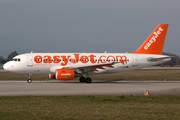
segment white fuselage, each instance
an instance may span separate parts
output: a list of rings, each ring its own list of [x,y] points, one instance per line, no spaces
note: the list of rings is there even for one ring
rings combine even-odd
[[[84,67],[85,67],[84,72],[89,72],[89,74],[98,74],[115,73],[133,70],[141,68],[158,64],[171,60],[171,58],[156,60],[158,61],[149,61],[149,59],[154,58],[169,57],[164,55],[145,54],[141,54],[121,53],[28,53],[26,54],[22,54],[17,56],[13,58],[13,60],[8,62],[3,66],[5,70],[11,71],[12,72],[30,74],[28,73],[35,74],[47,73],[50,74],[55,73],[55,70],[58,69],[70,68],[73,69],[79,68],[80,69]],[[104,65],[103,69],[97,67],[95,71],[89,71],[88,66],[103,65],[103,64],[112,63],[112,62],[116,63],[111,66],[113,67],[105,66]]]

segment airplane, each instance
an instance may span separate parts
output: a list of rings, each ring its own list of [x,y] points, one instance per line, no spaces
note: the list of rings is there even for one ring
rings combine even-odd
[[[18,73],[23,73],[29,75],[27,82],[30,83],[32,82],[32,74],[49,74],[49,79],[64,80],[64,81],[73,79],[76,77],[80,77],[79,80],[81,82],[91,83],[92,79],[88,75],[99,74],[105,74],[116,73],[134,70],[166,62],[171,60],[171,57],[166,55],[161,55],[162,53],[164,43],[168,27],[168,24],[159,24],[157,27],[145,41],[137,50],[131,53],[106,53],[108,52],[102,53],[36,53],[30,52],[32,53],[21,54],[16,56],[10,61],[4,64],[3,68],[8,71]]]

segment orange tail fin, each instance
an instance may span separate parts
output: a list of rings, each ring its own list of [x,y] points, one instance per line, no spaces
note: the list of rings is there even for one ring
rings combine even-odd
[[[159,24],[158,26],[153,32],[140,47],[137,51],[133,52],[135,54],[156,54],[161,55],[162,53],[163,48],[166,35],[168,27],[168,24]]]

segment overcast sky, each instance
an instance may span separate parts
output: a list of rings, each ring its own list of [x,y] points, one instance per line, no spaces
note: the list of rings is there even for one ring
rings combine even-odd
[[[103,51],[120,53],[127,52],[132,52],[139,48],[144,41],[153,31],[159,24],[164,23],[169,24],[169,26],[163,51],[180,55],[180,42],[179,38],[180,32],[180,0],[105,0],[0,0],[0,55],[6,56],[16,50],[19,54],[33,51],[36,52],[105,52]]]

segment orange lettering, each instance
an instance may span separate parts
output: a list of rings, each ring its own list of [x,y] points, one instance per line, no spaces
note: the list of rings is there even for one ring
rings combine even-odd
[[[34,57],[34,61],[37,63],[42,63],[42,56],[38,55]]]
[[[61,56],[63,59],[64,63],[61,63],[62,66],[66,66],[68,62],[68,61],[71,56],[67,56],[67,59],[66,56]]]
[[[44,63],[52,63],[51,56],[45,55],[47,56],[42,57],[44,58],[43,62],[44,60]]]
[[[107,58],[108,62],[110,62],[109,58],[112,57],[113,59],[113,63],[115,61],[115,57],[113,56],[108,56]]]
[[[127,63],[127,57],[126,56],[122,56],[122,58],[121,62],[124,66],[124,63]]]
[[[122,56],[116,56],[116,60],[117,62],[119,57],[120,59],[120,63],[122,60]]]
[[[92,54],[93,55],[89,55],[91,63],[96,63],[96,60],[95,62],[94,57],[96,57],[96,56]]]
[[[121,62],[124,66],[125,62],[124,64],[125,61],[127,64],[127,57],[125,56],[120,56],[116,56],[116,60],[118,60],[118,57],[120,58],[120,64]]]
[[[96,59],[98,59],[98,61],[95,60],[95,56],[96,58],[96,55],[92,54],[88,56],[84,55],[82,56],[80,57],[80,55],[81,54],[73,54],[74,56],[74,58],[69,58],[71,57],[70,55],[68,56],[65,55],[61,56],[57,55],[53,56],[53,60],[52,61],[51,56],[47,55],[43,57],[39,55],[35,56],[34,58],[34,62],[37,63],[42,63],[42,59],[43,61],[43,63],[60,63],[60,56],[63,60],[64,61],[60,64],[63,66],[66,66],[68,63],[69,60],[71,63],[75,63],[74,64],[79,62],[80,61],[82,62],[83,63],[88,63],[90,59],[91,63],[107,63],[107,61],[110,62],[114,62],[120,60],[120,64],[121,62],[124,66],[125,63],[127,63],[127,57],[125,56],[113,56],[111,55],[106,57],[105,55],[100,56],[99,59],[97,57]],[[79,56],[80,58],[80,60],[79,60]]]
[[[106,56],[102,55],[104,56],[102,56],[99,58],[101,62],[102,63],[106,63]],[[104,61],[102,61],[102,59],[100,58],[105,57]]]
[[[87,63],[88,61],[88,57],[86,56],[81,56],[81,58],[80,58],[82,63]]]
[[[57,63],[61,62],[60,61],[59,57],[60,59],[60,56],[53,56],[54,61],[52,62]]]
[[[71,63],[78,63],[79,59],[79,54],[73,54],[75,55],[75,59],[72,58],[70,59]]]

